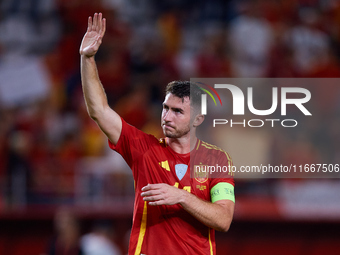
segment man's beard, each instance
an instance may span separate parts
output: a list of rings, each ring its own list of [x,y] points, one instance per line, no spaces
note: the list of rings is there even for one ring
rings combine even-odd
[[[179,138],[189,133],[190,129],[190,127],[188,126],[185,128],[181,130],[178,130],[172,126],[170,127],[174,128],[171,130],[167,129],[164,125],[163,123],[162,127],[164,135],[169,138]]]

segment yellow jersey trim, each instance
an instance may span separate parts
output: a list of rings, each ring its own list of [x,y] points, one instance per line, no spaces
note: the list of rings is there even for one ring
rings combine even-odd
[[[201,145],[206,148],[209,149],[217,150],[222,152],[227,156],[229,169],[231,169],[233,165],[233,162],[229,154],[225,151],[217,146],[207,143],[203,141],[202,141]],[[229,170],[228,174],[231,176],[234,176],[234,173],[233,172]],[[197,147],[196,151],[198,149],[198,145]]]
[[[143,241],[145,234],[146,230],[147,216],[147,203],[145,200],[144,204],[142,220],[140,228],[140,231],[136,248],[135,253],[135,255],[140,255]]]
[[[200,145],[201,141],[202,140],[198,140],[198,143],[196,149],[197,151]]]
[[[209,227],[209,239],[210,251],[210,255],[213,255],[213,249],[211,239],[211,230]]]

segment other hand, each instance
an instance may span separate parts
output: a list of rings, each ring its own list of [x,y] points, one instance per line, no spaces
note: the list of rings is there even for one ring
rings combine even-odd
[[[144,201],[148,201],[150,206],[151,205],[157,206],[160,205],[172,205],[180,203],[183,198],[183,197],[187,191],[182,190],[164,183],[160,183],[158,184],[149,184],[146,186],[142,188],[142,190],[141,197],[142,195]]]
[[[102,17],[102,13],[97,14],[96,12],[93,17],[94,18],[90,17],[88,19],[88,26],[87,31],[84,36],[80,47],[80,54],[87,57],[91,57],[95,55],[97,52],[102,42],[102,39],[105,33],[106,27],[106,19]]]

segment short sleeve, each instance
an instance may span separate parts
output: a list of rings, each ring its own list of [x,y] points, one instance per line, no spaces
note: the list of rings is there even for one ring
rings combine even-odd
[[[118,141],[115,146],[109,139],[108,141],[110,149],[117,151],[125,160],[130,167],[132,167],[133,162],[136,160],[146,152],[154,141],[157,140],[154,136],[145,133],[131,125],[127,123],[122,118],[122,129],[121,134]]]

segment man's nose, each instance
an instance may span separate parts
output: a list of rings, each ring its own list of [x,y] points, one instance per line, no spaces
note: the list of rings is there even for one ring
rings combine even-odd
[[[167,122],[170,121],[171,121],[172,114],[170,110],[169,110],[165,112],[163,118],[163,120]]]

